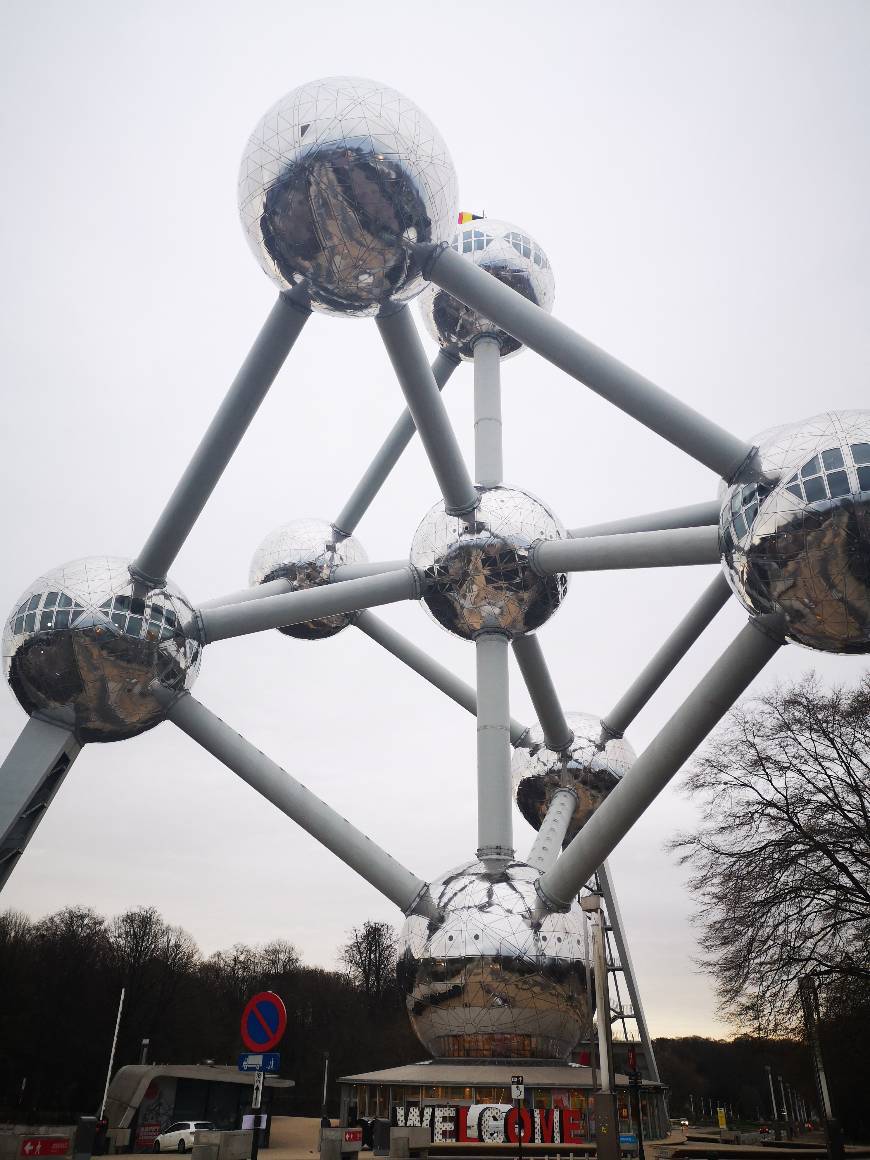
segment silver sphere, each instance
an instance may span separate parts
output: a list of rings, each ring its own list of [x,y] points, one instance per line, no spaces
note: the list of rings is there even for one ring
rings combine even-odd
[[[241,218],[248,242],[264,270],[282,290],[291,289],[315,311],[361,317],[376,315],[384,307],[407,303],[426,285],[409,243],[440,243],[449,239],[456,223],[457,181],[450,155],[437,129],[414,103],[392,88],[362,78],[336,77],[318,80],[293,89],[268,110],[251,135],[241,161],[238,196]]]
[[[249,583],[253,586],[283,578],[290,582],[292,591],[299,591],[328,583],[339,565],[367,562],[367,555],[358,541],[353,536],[337,541],[333,527],[326,521],[317,519],[297,519],[281,526],[268,535],[255,552],[250,568]],[[312,640],[333,636],[352,623],[357,614],[352,612],[337,614],[281,628],[280,632],[297,639]]]
[[[484,218],[462,226],[452,239],[452,247],[469,260],[548,312],[552,311],[555,294],[552,268],[542,248],[528,233],[507,222]],[[428,283],[420,297],[419,304],[425,326],[434,339],[446,350],[468,360],[473,359],[473,343],[484,334],[497,337],[503,359],[523,349],[520,342],[433,283]]]
[[[424,518],[413,537],[410,562],[423,573],[425,587],[424,602],[435,619],[449,631],[467,640],[482,632],[497,631],[513,636],[537,629],[557,610],[567,592],[566,574],[538,575],[529,564],[529,550],[535,541],[565,538],[565,529],[545,505],[523,490],[501,486],[492,488],[477,488],[481,498],[479,507],[465,519],[446,514],[443,501],[435,505]]]
[[[578,800],[566,834],[566,840],[573,838],[630,768],[636,756],[631,744],[623,738],[607,738],[603,735],[601,719],[591,714],[571,712],[565,715],[575,738],[566,752],[560,754],[546,747],[542,727],[537,723],[529,729],[528,748],[518,747],[514,750],[511,769],[517,805],[523,816],[536,830],[540,828],[555,793],[562,788],[574,789]]]
[[[768,430],[755,438],[762,475],[759,480],[723,487],[720,521],[720,546],[727,578],[736,595],[750,613],[779,613],[785,616],[788,639],[810,648],[833,653],[866,654],[870,649],[870,411],[825,412],[805,421]]]
[[[482,862],[475,861],[449,872],[429,885],[432,896],[446,917],[434,930],[427,919],[412,914],[403,925],[399,943],[398,976],[414,1031],[434,1057],[498,1057],[567,1058],[589,1021],[583,934],[584,917],[576,900],[568,913],[549,913],[538,925],[534,913],[537,900],[534,884],[540,872],[521,862],[508,863],[500,873],[490,873]]]
[[[202,647],[194,632],[191,605],[173,584],[151,590],[131,578],[128,559],[93,557],[73,561],[38,578],[22,595],[6,623],[3,639],[4,672],[15,696],[28,714],[38,713],[72,729],[81,742],[121,740],[146,731],[164,718],[166,712],[150,688],[154,681],[178,693],[191,687],[199,669]]]

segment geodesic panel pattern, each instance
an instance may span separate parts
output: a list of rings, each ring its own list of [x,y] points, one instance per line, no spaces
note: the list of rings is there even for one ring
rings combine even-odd
[[[448,149],[435,127],[416,105],[395,89],[361,78],[339,77],[319,80],[292,90],[268,111],[252,133],[241,162],[238,196],[242,225],[251,248],[264,270],[283,289],[293,289],[316,311],[357,316],[374,316],[385,306],[406,303],[424,288],[422,273],[408,243],[440,243],[449,239],[456,225],[458,183]]]
[[[368,558],[359,541],[351,536],[337,541],[333,528],[327,521],[315,519],[297,519],[281,526],[270,533],[256,551],[251,564],[248,582],[253,586],[282,578],[290,582],[290,591],[299,591],[328,583],[337,567],[347,564],[366,562]],[[298,639],[314,640],[334,635],[353,621],[356,613],[341,613],[280,628],[280,632]]]
[[[534,915],[537,896],[533,886],[540,872],[521,862],[512,862],[497,871],[478,860],[453,870],[429,884],[432,896],[445,918],[435,929],[426,919],[412,914],[403,925],[399,948],[399,978],[414,1030],[434,1057],[501,1057],[566,1058],[591,1019],[586,988],[586,963],[583,930],[584,917],[576,901],[569,912],[548,914],[538,925]]]
[[[561,788],[573,789],[578,799],[566,835],[566,841],[572,839],[630,768],[636,756],[630,743],[624,738],[609,737],[603,732],[601,719],[591,714],[570,712],[564,716],[575,737],[566,752],[555,752],[546,746],[543,730],[537,722],[529,729],[524,746],[514,749],[511,770],[517,805],[524,818],[536,829],[540,828],[555,793]]]
[[[531,631],[543,624],[560,605],[567,591],[567,577],[564,573],[541,576],[534,572],[529,562],[529,549],[538,540],[563,539],[566,530],[543,503],[520,489],[501,486],[492,488],[477,488],[481,498],[478,508],[467,517],[452,517],[445,512],[443,500],[429,511],[417,529],[411,547],[411,563],[424,574],[426,589],[422,600],[437,621],[450,632],[469,640],[482,631],[498,631],[513,635]]]
[[[542,248],[529,234],[508,222],[481,218],[459,230],[453,237],[451,246],[471,261],[548,312],[552,311],[555,295],[552,268]],[[435,284],[429,282],[419,298],[420,311],[427,330],[443,348],[467,360],[473,359],[474,340],[485,334],[496,336],[499,342],[503,359],[523,349],[521,343]]]
[[[15,695],[28,714],[38,712],[73,730],[80,741],[115,741],[141,733],[161,721],[166,714],[149,687],[155,681],[177,693],[191,687],[199,669],[202,649],[192,626],[192,606],[174,584],[151,590],[130,576],[128,560],[108,556],[75,560],[39,578],[25,591],[7,621],[3,638],[4,671]]]
[[[774,428],[756,437],[762,476],[757,482],[737,483],[723,490],[720,520],[720,546],[729,583],[745,607],[752,613],[780,612],[786,616],[789,639],[810,648],[837,653],[864,653],[870,649],[870,411],[825,412],[801,423]]]

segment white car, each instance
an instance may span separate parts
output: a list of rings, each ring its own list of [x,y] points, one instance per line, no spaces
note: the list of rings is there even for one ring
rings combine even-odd
[[[194,1132],[200,1130],[215,1130],[215,1125],[208,1121],[185,1121],[176,1121],[154,1139],[153,1150],[156,1154],[165,1151],[176,1151],[183,1153],[194,1146]]]

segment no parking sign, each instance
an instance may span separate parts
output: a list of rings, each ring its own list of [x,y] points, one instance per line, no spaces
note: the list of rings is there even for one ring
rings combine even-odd
[[[241,1037],[246,1047],[252,1052],[269,1052],[277,1045],[286,1030],[287,1014],[283,1000],[274,992],[266,991],[257,994],[250,999],[244,1008],[241,1020]]]

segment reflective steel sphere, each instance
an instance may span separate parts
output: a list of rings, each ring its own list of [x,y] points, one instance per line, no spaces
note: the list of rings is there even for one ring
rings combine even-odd
[[[412,915],[404,923],[399,944],[398,976],[414,1030],[428,1051],[435,1057],[501,1057],[566,1058],[589,1024],[582,914],[576,900],[569,913],[550,913],[537,928],[533,914],[537,897],[533,886],[540,872],[522,862],[509,863],[499,873],[489,873],[482,862],[471,862],[445,874],[430,885],[431,895],[446,917],[435,927],[425,918]]]
[[[812,649],[837,653],[867,653],[870,649],[870,411],[824,412],[803,422],[774,428],[755,437],[762,478],[724,488],[720,522],[720,546],[727,577],[737,597],[751,613],[784,613],[788,639]]]
[[[563,539],[566,530],[538,499],[519,489],[501,486],[493,488],[477,488],[481,497],[480,506],[466,518],[447,515],[441,501],[430,510],[417,529],[411,547],[411,563],[424,574],[427,591],[422,598],[435,619],[450,632],[469,640],[482,631],[501,631],[513,636],[534,630],[547,621],[561,603],[567,590],[566,574],[538,576],[529,565],[529,549],[536,540]]]
[[[528,233],[507,222],[483,218],[464,225],[455,235],[451,244],[458,252],[548,312],[552,311],[555,293],[552,269],[544,251]],[[420,308],[425,325],[431,335],[441,346],[465,359],[472,359],[474,341],[483,334],[494,335],[500,342],[502,359],[522,349],[522,344],[433,283],[429,283],[419,298]]]
[[[283,578],[291,583],[293,592],[329,583],[336,567],[347,564],[367,562],[367,556],[359,542],[352,536],[336,542],[333,527],[326,521],[315,519],[297,519],[281,526],[268,535],[254,554],[248,580],[252,586]],[[337,614],[281,628],[280,632],[298,639],[313,640],[335,635],[354,620],[356,612]]]
[[[512,760],[512,777],[518,807],[523,816],[536,830],[540,828],[554,794],[561,788],[572,788],[577,796],[577,803],[565,839],[573,838],[633,764],[636,756],[632,747],[624,738],[607,738],[603,736],[601,719],[591,714],[571,712],[566,714],[566,719],[574,734],[574,740],[564,754],[546,748],[542,727],[536,723],[528,732],[528,748],[515,748]]]
[[[449,239],[456,221],[457,183],[452,161],[439,133],[421,110],[399,92],[364,78],[338,77],[315,81],[292,90],[265,114],[250,137],[241,162],[238,194],[241,218],[249,244],[265,272],[283,289],[295,288],[314,310],[362,317],[374,315],[387,304],[399,305],[415,297],[425,287],[421,270],[406,243],[440,243]]]
[[[40,713],[72,729],[81,742],[121,740],[152,728],[166,713],[149,688],[155,680],[170,690],[190,689],[200,666],[201,646],[192,629],[192,606],[172,583],[154,591],[130,577],[128,560],[109,557],[78,559],[42,576],[26,589],[6,623],[3,640],[4,671],[15,695],[27,713]]]

